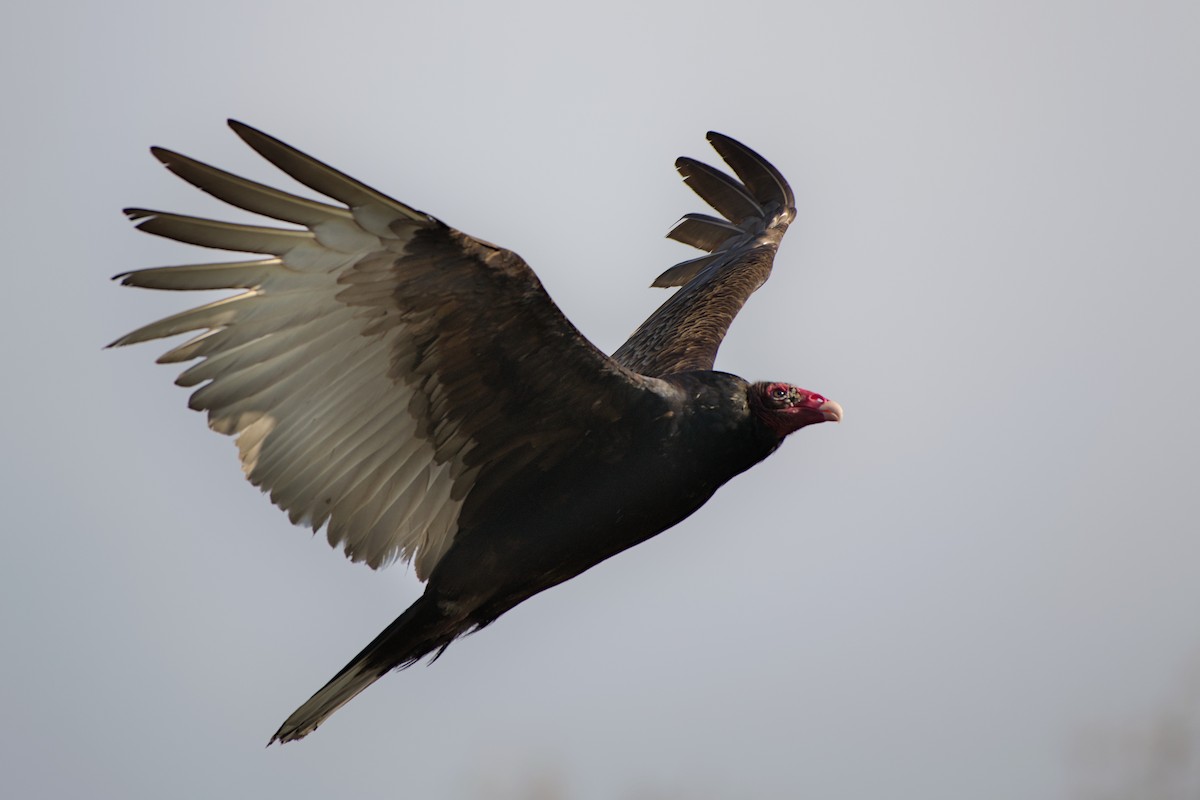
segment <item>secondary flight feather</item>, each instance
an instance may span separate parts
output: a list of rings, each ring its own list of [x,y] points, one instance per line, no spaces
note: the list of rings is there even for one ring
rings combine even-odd
[[[320,530],[350,558],[378,568],[398,558],[412,562],[425,593],[280,727],[271,741],[297,740],[385,673],[441,651],[459,636],[489,624],[515,605],[686,519],[724,483],[772,453],[787,435],[807,425],[841,418],[841,407],[820,395],[783,382],[750,382],[711,369],[721,341],[744,302],[767,278],[783,234],[795,215],[793,192],[777,170],[751,149],[719,133],[707,138],[735,175],[684,157],[675,164],[689,186],[722,216],[687,214],[668,235],[708,253],[664,271],[654,285],[680,288],[610,357],[595,347],[561,314],[530,267],[518,255],[462,233],[247,125],[231,121],[234,132],[268,161],[330,202],[296,196],[158,147],[151,151],[172,173],[230,205],[299,227],[244,225],[143,209],[125,210],[141,230],[189,244],[262,256],[251,260],[137,270],[117,276],[125,285],[174,290],[240,289],[240,293],[146,325],[113,342],[116,346],[199,332],[158,359],[167,363],[195,361],[176,381],[195,390],[188,405],[207,413],[210,428],[235,437],[244,473],[296,522]]]

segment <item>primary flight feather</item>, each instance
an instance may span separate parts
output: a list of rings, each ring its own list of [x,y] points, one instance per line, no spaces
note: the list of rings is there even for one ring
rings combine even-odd
[[[207,412],[210,428],[235,437],[244,472],[295,522],[320,529],[353,560],[378,568],[398,558],[412,562],[426,592],[339,673],[285,721],[271,741],[298,740],[385,673],[441,651],[457,637],[490,623],[515,605],[674,525],[703,505],[719,486],[772,453],[789,434],[807,425],[841,418],[841,407],[819,395],[783,382],[751,382],[711,369],[721,341],[744,302],[767,278],[782,235],[795,215],[793,192],[778,171],[758,154],[729,137],[710,132],[708,139],[737,177],[684,157],[675,163],[687,184],[722,216],[687,214],[668,235],[708,253],[664,271],[654,285],[679,288],[611,357],[598,350],[565,318],[520,256],[462,233],[247,125],[229,122],[236,134],[276,167],[333,202],[319,202],[256,183],[160,147],[151,151],[171,172],[230,205],[301,227],[283,228],[237,224],[142,209],[125,210],[141,230],[191,244],[264,256],[253,260],[137,270],[117,276],[125,285],[174,290],[241,289],[241,293],[146,325],[112,343],[119,346],[198,331],[202,333],[162,355],[159,362],[197,361],[176,379],[181,386],[198,386],[188,405]]]

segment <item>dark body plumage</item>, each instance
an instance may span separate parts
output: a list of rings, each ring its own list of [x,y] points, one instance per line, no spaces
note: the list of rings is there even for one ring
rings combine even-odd
[[[328,538],[354,558],[378,567],[396,557],[414,560],[425,594],[283,724],[272,740],[300,739],[379,676],[443,649],[464,633],[486,626],[517,604],[680,522],[705,503],[722,484],[765,458],[799,427],[841,417],[837,404],[786,383],[754,384],[711,369],[720,341],[746,298],[766,280],[781,236],[794,215],[791,190],[768,163],[733,139],[710,133],[710,140],[742,181],[686,158],[676,164],[691,186],[726,218],[689,214],[670,234],[711,254],[669,269],[656,284],[680,287],[611,358],[598,351],[566,320],[520,257],[448,227],[249,127],[231,123],[250,145],[293,177],[344,204],[342,208],[290,195],[161,149],[154,152],[173,172],[230,204],[304,226],[307,230],[260,228],[140,210],[129,211],[145,231],[204,246],[274,255],[260,261],[150,269],[119,276],[128,284],[167,289],[242,288],[244,293],[146,326],[115,342],[126,344],[199,329],[207,332],[165,354],[162,361],[202,360],[179,377],[182,385],[204,384],[192,396],[191,406],[208,412],[211,428],[236,436],[246,474],[296,521],[328,529]]]
[[[577,448],[552,471],[532,464],[507,480],[503,497],[489,497],[481,504],[465,504],[455,544],[430,575],[427,591],[449,606],[473,609],[467,621],[482,627],[522,600],[567,579],[681,521],[705,503],[722,484],[766,457],[778,447],[781,440],[752,415],[746,401],[746,382],[720,372],[698,372],[669,377],[667,381],[677,392],[579,442]]]

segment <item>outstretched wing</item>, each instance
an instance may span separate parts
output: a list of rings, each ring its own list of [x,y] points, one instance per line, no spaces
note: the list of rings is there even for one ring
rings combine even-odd
[[[548,468],[588,432],[662,399],[667,386],[622,368],[587,341],[554,305],[533,272],[519,256],[461,233],[246,125],[229,122],[238,135],[275,166],[338,204],[303,199],[156,147],[152,152],[176,175],[233,206],[304,227],[295,229],[243,225],[137,209],[126,210],[143,231],[195,245],[267,255],[259,260],[146,269],[117,276],[125,285],[174,290],[243,289],[239,294],[149,324],[113,342],[119,346],[199,330],[205,332],[165,353],[159,362],[201,360],[178,376],[180,386],[200,386],[188,405],[207,412],[212,429],[236,437],[245,474],[297,523],[328,527],[327,538],[353,559],[378,567],[398,557],[414,560],[417,576],[426,578],[454,540],[459,510],[482,474],[489,486],[503,485],[503,473],[535,465]]]
[[[682,287],[651,315],[612,356],[625,367],[645,375],[660,376],[686,371],[711,369],[721,343],[731,323],[747,298],[767,280],[782,236],[795,216],[794,195],[782,175],[757,153],[733,139],[712,131],[706,136],[740,181],[710,166],[686,157],[679,158],[675,165],[689,186],[722,216],[686,214],[667,236],[706,251],[710,254],[681,263],[664,272],[652,285],[660,287]]]

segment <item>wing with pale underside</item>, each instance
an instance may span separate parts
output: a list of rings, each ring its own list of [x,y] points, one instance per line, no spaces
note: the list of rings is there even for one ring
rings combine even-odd
[[[120,346],[199,330],[201,334],[163,354],[159,362],[198,361],[179,376],[178,384],[196,388],[189,406],[207,412],[211,428],[236,438],[245,474],[295,521],[320,529],[351,558],[378,567],[398,557],[413,560],[418,577],[425,579],[454,540],[459,510],[482,473],[490,486],[503,485],[503,470],[552,465],[583,435],[648,403],[660,401],[667,387],[620,366],[591,345],[556,308],[530,268],[516,254],[476,240],[359,182],[254,129],[231,121],[236,133],[274,165],[334,202],[311,201],[240,177],[157,147],[153,153],[176,175],[231,205],[301,227],[259,227],[137,209],[126,211],[146,232],[205,247],[264,255],[256,260],[146,269],[118,276],[126,285],[173,290],[241,289],[241,293],[149,324],[113,342]]]
[[[653,285],[660,287],[680,287],[612,356],[622,365],[645,375],[660,376],[686,371],[712,369],[717,351],[731,323],[749,296],[767,280],[782,236],[795,216],[794,195],[784,178],[773,166],[750,148],[722,134],[710,132],[707,139],[735,173],[736,178],[686,156],[677,160],[676,167],[689,186],[722,216],[686,214],[667,236],[705,251],[708,255],[680,263],[660,275]]]

